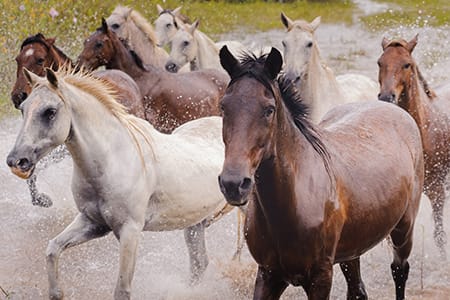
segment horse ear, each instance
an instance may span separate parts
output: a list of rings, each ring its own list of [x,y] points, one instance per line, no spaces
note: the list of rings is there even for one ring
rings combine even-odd
[[[293,25],[293,21],[282,12],[281,13],[281,20],[283,24],[286,28],[287,29],[289,30]]]
[[[194,23],[189,26],[188,31],[192,36],[197,28],[198,28],[199,24],[199,20],[196,20]]]
[[[321,22],[321,16],[319,16],[315,18],[310,24],[311,28],[312,26],[313,31],[315,31],[317,29]]]
[[[56,38],[49,38],[47,39],[46,40],[46,41],[49,46],[53,46],[55,42]]]
[[[268,74],[270,79],[273,80],[276,78],[282,67],[283,61],[281,54],[276,48],[272,47],[271,51],[267,57],[267,58],[264,65],[264,71]]]
[[[55,73],[52,69],[48,68],[46,68],[46,77],[49,82],[54,88],[58,88],[58,81],[57,77]]]
[[[227,72],[232,79],[240,65],[239,61],[235,58],[229,50],[227,46],[226,45],[221,48],[220,53],[219,51],[220,62],[222,66]]]
[[[389,40],[385,37],[383,37],[381,45],[382,45],[382,49],[385,50],[385,49],[389,43]]]
[[[407,50],[408,49],[411,54],[417,44],[418,40],[418,34],[416,34],[414,38],[408,42],[407,46]]]
[[[130,16],[132,12],[132,8],[127,8],[127,10],[124,16],[127,21]]]
[[[160,14],[165,10],[158,4],[156,4],[157,8],[158,14]]]
[[[32,86],[34,86],[38,81],[40,79],[39,76],[38,76],[27,69],[25,68],[23,68],[23,73],[25,76],[27,80],[30,84]]]
[[[178,16],[179,16],[182,6],[178,6],[180,7],[175,8],[172,12],[173,15]]]
[[[104,17],[102,17],[102,24],[101,29],[103,33],[107,34],[108,32],[108,26],[106,21]]]

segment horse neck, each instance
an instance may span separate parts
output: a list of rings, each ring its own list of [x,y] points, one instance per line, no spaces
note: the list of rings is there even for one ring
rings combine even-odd
[[[160,67],[164,66],[165,60],[168,56],[167,52],[163,49],[159,47],[132,21],[130,21],[132,25],[132,30],[129,30],[130,34],[127,38],[130,48],[134,50],[141,58],[145,64],[154,65]]]
[[[56,48],[54,47],[56,46],[52,46],[49,51],[52,57],[53,62],[52,66],[51,66],[53,70],[58,70],[60,66],[67,65],[71,66],[72,67],[74,66],[72,60],[61,51]]]
[[[408,111],[410,115],[414,118],[423,136],[427,131],[429,124],[429,116],[431,108],[430,100],[419,77],[419,71],[416,65],[414,69],[413,75],[407,83],[409,85],[405,87],[403,94],[401,94],[398,102],[401,107]]]
[[[122,71],[126,73],[134,79],[139,78],[145,71],[140,68],[137,64],[134,58],[130,52],[118,39],[112,39],[114,52],[111,60],[106,63],[106,69],[117,69]]]
[[[198,68],[201,69],[212,68],[217,69],[221,69],[219,57],[219,50],[213,41],[206,35],[202,32],[197,30],[194,33],[194,37],[197,44],[197,52]]]
[[[298,129],[286,109],[282,109],[277,111],[278,129],[274,136],[271,155],[262,161],[255,175],[258,178],[257,183],[257,190],[259,205],[263,211],[268,223],[275,231],[278,227],[281,231],[291,227],[287,224],[298,223],[300,211],[296,210],[297,202],[311,203],[311,196],[314,191],[309,191],[309,189],[315,189],[321,193],[325,193],[331,185],[330,176],[329,176],[323,160],[306,138]],[[301,194],[296,186],[299,185],[307,186],[307,189],[301,189]],[[303,213],[309,214],[306,204]],[[311,208],[319,204],[317,201]],[[283,235],[272,234],[274,237]],[[301,169],[301,175],[296,174]]]
[[[314,42],[311,55],[306,72],[306,77],[300,90],[304,99],[310,104],[311,110],[311,118],[316,124],[323,115],[335,105],[334,103],[343,102],[343,96],[332,70],[326,66],[326,64],[321,60],[319,49]]]

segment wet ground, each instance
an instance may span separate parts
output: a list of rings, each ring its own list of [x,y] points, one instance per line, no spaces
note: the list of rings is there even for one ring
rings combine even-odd
[[[20,118],[11,118],[0,121],[0,288],[0,299],[5,299],[7,293],[10,299],[46,299],[48,288],[45,261],[45,251],[48,241],[68,225],[76,213],[70,190],[71,171],[72,167],[69,159],[51,167],[39,175],[38,186],[55,200],[54,206],[47,209],[32,206],[25,182],[11,174],[5,163],[7,153],[12,147],[19,128]],[[142,234],[132,292],[133,299],[251,299],[256,266],[246,250],[240,263],[231,261],[236,241],[236,213],[232,213],[207,229],[207,246],[210,258],[210,265],[201,283],[193,288],[187,284],[189,273],[188,258],[182,231],[157,233],[147,232]],[[419,42],[413,53],[426,79],[434,86],[450,78],[448,71],[450,66],[450,48],[448,44],[450,33],[449,28],[397,28],[381,32],[373,32],[359,25],[350,26],[321,24],[317,32],[322,55],[336,73],[357,72],[376,79],[378,71],[376,61],[381,53],[381,40],[383,36],[411,38],[419,32]],[[60,262],[60,276],[67,299],[111,299],[118,271],[118,244],[113,235],[70,249],[63,253]],[[408,299],[450,299],[450,262],[440,260],[432,238],[432,219],[428,199],[423,197],[415,229],[415,241],[410,261],[411,269],[406,291]],[[384,242],[361,257],[362,273],[370,299],[394,299],[394,286],[390,274],[391,250],[388,242]],[[248,44],[256,40],[265,45],[273,45],[280,48],[283,30],[249,35],[237,32],[223,37],[239,39]],[[336,266],[331,299],[345,299],[346,287],[338,267]],[[301,289],[289,287],[281,299],[307,299]],[[450,236],[450,214],[447,202],[445,231]],[[450,255],[450,244],[446,249]]]

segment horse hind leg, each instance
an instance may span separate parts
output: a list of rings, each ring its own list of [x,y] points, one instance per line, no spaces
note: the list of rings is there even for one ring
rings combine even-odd
[[[348,261],[340,263],[340,267],[343,274],[347,283],[347,300],[354,299],[362,299],[360,300],[368,299],[364,284],[361,277],[360,268],[360,258],[358,258]]]
[[[208,259],[206,251],[205,238],[205,220],[197,224],[184,229],[184,235],[188,250],[190,261],[190,266],[191,276],[190,280],[191,284],[196,284],[199,280],[208,266]]]

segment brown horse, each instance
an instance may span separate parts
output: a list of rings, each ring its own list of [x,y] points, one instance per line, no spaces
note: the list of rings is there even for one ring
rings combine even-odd
[[[411,251],[413,228],[423,185],[423,158],[420,134],[414,120],[404,111],[390,104],[374,101],[346,104],[330,110],[318,128],[306,117],[307,107],[299,99],[291,82],[283,77],[276,79],[282,65],[282,56],[274,47],[269,55],[257,58],[248,56],[239,63],[224,46],[220,54],[222,64],[231,76],[231,82],[221,102],[223,113],[223,138],[225,145],[225,159],[222,172],[219,177],[219,185],[228,202],[233,205],[244,205],[250,197],[246,222],[246,236],[248,248],[259,265],[253,299],[278,299],[289,284],[301,285],[310,299],[328,299],[331,288],[334,263],[339,263],[348,283],[348,299],[366,299],[367,297],[360,275],[359,256],[390,235],[393,244],[394,258],[391,266],[398,299],[403,299],[409,270],[408,257]]]
[[[378,61],[379,69],[379,81],[381,89],[378,99],[383,101],[395,103],[410,113],[415,120],[421,133],[425,163],[425,173],[424,192],[428,197],[431,203],[435,225],[434,238],[442,256],[445,257],[446,235],[443,226],[443,213],[445,198],[445,188],[446,178],[450,169],[450,84],[443,85],[434,91],[430,89],[419,70],[411,54],[417,43],[417,36],[408,42],[402,39],[388,40],[384,38],[382,42],[383,53]]]
[[[47,67],[57,71],[62,66],[73,66],[71,59],[55,46],[55,38],[45,38],[44,34],[39,33],[25,39],[20,48],[20,53],[16,56],[17,68],[17,75],[15,84],[11,93],[11,99],[15,107],[19,108],[22,102],[26,100],[31,91],[31,87],[22,70],[26,69],[40,76],[45,76]],[[144,110],[142,102],[142,96],[138,87],[131,77],[123,72],[117,70],[95,71],[95,77],[100,78],[108,83],[117,93],[117,98],[123,105],[127,107],[129,112],[139,117],[144,117]],[[27,180],[33,204],[44,207],[48,207],[52,205],[52,201],[49,196],[44,193],[39,193],[36,184],[36,172]],[[68,154],[64,147],[57,147],[50,155],[43,159],[39,169],[45,169],[48,164],[62,160]]]
[[[227,75],[215,70],[206,70],[176,74],[169,73],[154,66],[148,65],[144,66],[135,52],[127,48],[124,44],[108,26],[103,18],[102,26],[85,41],[83,50],[78,59],[78,63],[90,69],[95,69],[103,65],[108,69],[119,69],[127,73],[135,80],[144,96],[144,104],[146,111],[146,119],[156,127],[160,132],[170,133],[178,126],[188,121],[207,116],[219,115],[218,102],[224,91],[229,79]]]

